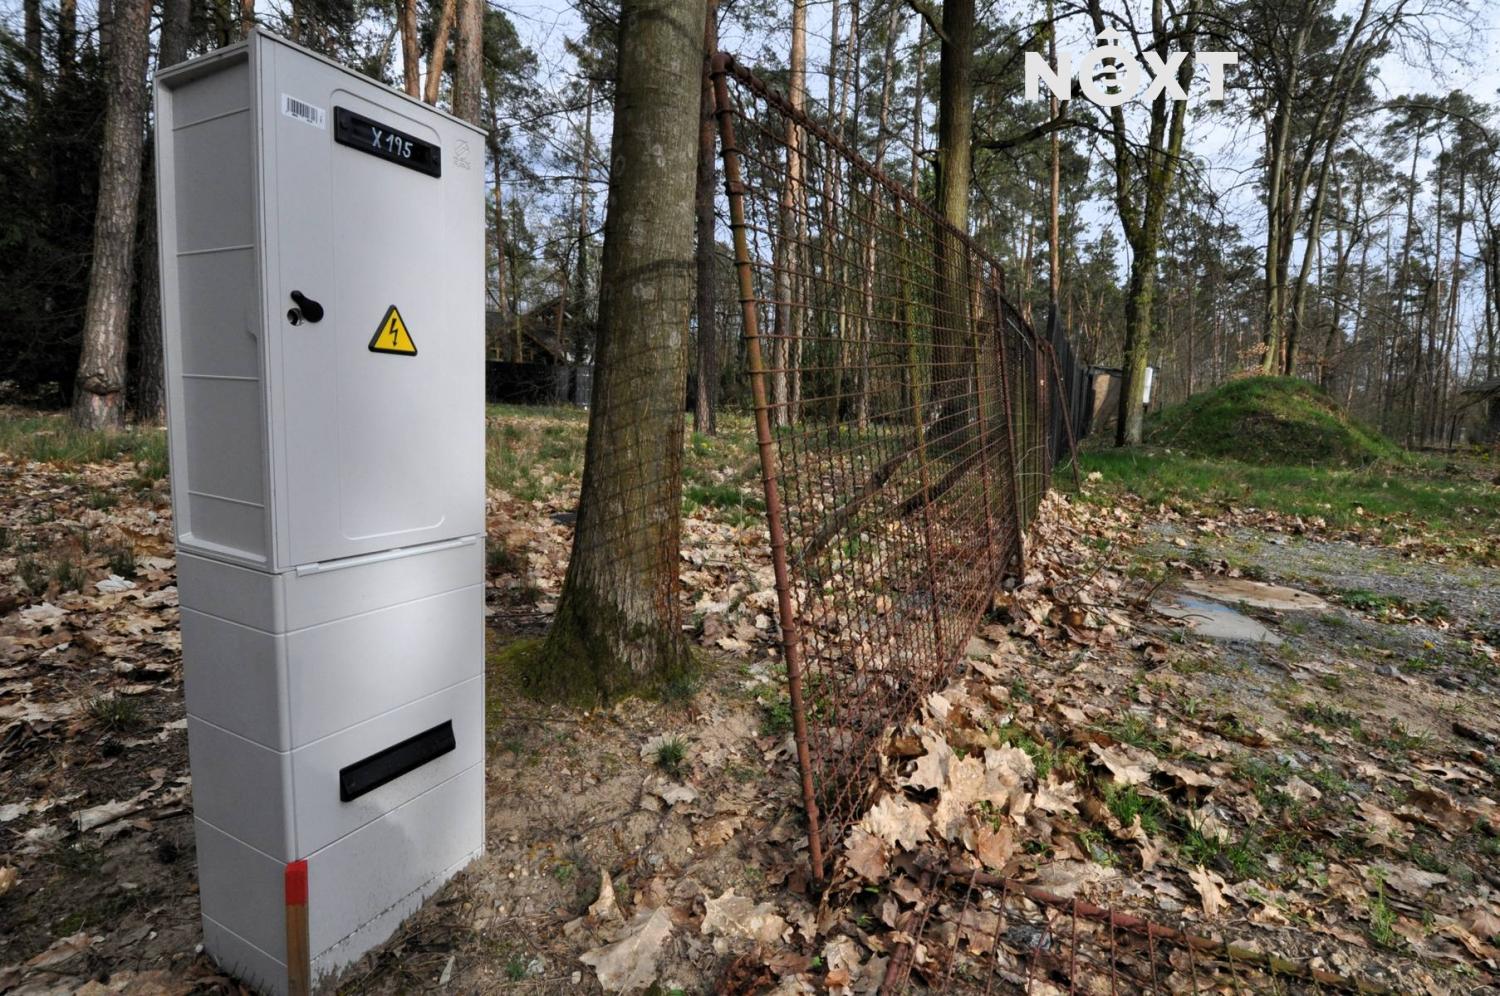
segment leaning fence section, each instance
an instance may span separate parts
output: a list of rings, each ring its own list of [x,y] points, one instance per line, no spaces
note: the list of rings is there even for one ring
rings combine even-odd
[[[871,162],[721,53],[714,62],[716,105],[778,591],[782,635],[815,876],[822,877],[824,849],[859,815],[877,770],[882,734],[945,682],[1005,574],[1022,566],[1025,536],[1050,480],[1082,380],[1061,373],[1073,360],[1035,332],[1003,295],[1001,266],[921,200]]]

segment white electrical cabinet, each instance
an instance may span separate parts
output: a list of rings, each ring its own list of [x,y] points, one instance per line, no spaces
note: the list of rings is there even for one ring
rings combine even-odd
[[[226,969],[266,992],[298,991],[327,979],[382,940],[431,892],[483,850],[483,556],[484,542],[483,281],[483,132],[271,34],[257,31],[246,41],[159,73],[156,79],[159,215],[169,434],[200,889],[206,948]]]

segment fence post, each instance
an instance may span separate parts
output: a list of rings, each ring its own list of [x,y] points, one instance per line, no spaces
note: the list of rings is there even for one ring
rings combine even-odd
[[[801,650],[789,577],[784,526],[767,401],[751,263],[746,232],[740,153],[735,138],[726,75],[731,59],[721,51],[712,58],[711,70],[723,155],[741,307],[764,492],[784,657],[804,806],[808,824],[809,855],[813,882],[819,887],[826,877],[823,844],[807,732],[806,710],[803,696]]]
[[[1000,278],[997,272],[992,283],[991,291],[994,296],[999,330],[996,345],[1006,425],[1007,459],[1011,480],[1010,492],[1016,540],[1016,555],[1019,575],[1024,578],[1026,571],[1025,540],[1026,531],[1021,512],[1021,497],[1014,428],[1014,410],[1011,399],[1009,366],[1006,345],[1009,330],[1003,297],[1000,286]]]

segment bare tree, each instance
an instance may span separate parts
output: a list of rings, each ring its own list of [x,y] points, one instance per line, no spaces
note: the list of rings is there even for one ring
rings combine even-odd
[[[142,156],[146,90],[144,80],[148,54],[150,0],[120,0],[113,8],[113,36],[107,75],[107,101],[89,287],[72,408],[73,420],[83,428],[103,429],[124,427],[126,356]]]
[[[1122,446],[1139,444],[1142,438],[1145,377],[1152,326],[1152,310],[1162,232],[1172,187],[1180,171],[1188,102],[1170,99],[1165,89],[1150,104],[1148,136],[1143,147],[1137,147],[1129,135],[1123,107],[1117,105],[1109,109],[1109,138],[1113,153],[1114,199],[1132,254],[1125,303],[1125,355],[1115,444]],[[1174,43],[1188,51],[1177,72],[1178,87],[1185,92],[1192,81],[1201,0],[1190,0],[1176,18],[1169,18],[1165,0],[1152,0],[1150,46],[1164,64]],[[1096,32],[1106,31],[1106,17],[1100,0],[1088,0],[1088,10]]]

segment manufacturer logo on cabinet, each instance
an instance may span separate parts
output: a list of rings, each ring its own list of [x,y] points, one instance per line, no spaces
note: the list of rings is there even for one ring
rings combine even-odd
[[[1164,57],[1151,47],[1141,49],[1144,67],[1126,46],[1124,36],[1113,28],[1098,33],[1098,47],[1079,56],[1067,51],[1058,50],[1056,67],[1050,66],[1042,53],[1027,51],[1024,60],[1024,95],[1027,100],[1040,100],[1043,83],[1051,94],[1062,100],[1070,100],[1074,76],[1085,96],[1100,106],[1115,107],[1134,99],[1150,101],[1163,94],[1172,101],[1187,101],[1188,94],[1178,81],[1178,73],[1190,53],[1169,51]],[[1217,51],[1191,52],[1195,62],[1206,67],[1209,101],[1223,101],[1225,68],[1238,63],[1238,53]]]
[[[396,305],[391,304],[378,326],[369,344],[369,350],[373,352],[407,356],[416,356],[418,351],[414,341]]]

